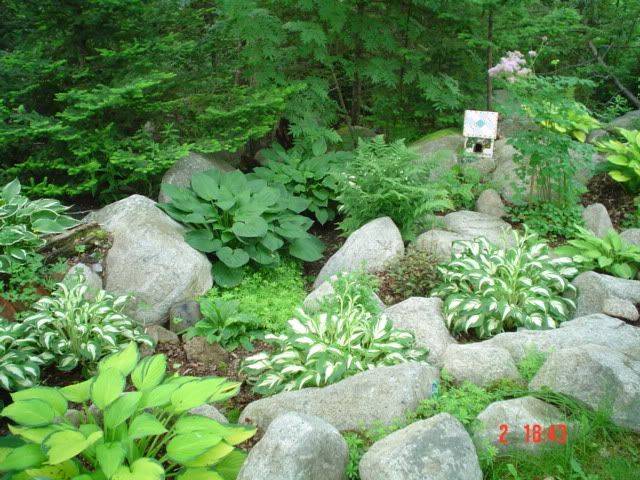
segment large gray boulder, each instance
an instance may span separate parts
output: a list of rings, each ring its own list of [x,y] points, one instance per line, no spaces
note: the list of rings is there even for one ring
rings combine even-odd
[[[339,273],[356,271],[363,268],[369,272],[377,272],[383,270],[385,266],[391,259],[404,254],[404,243],[399,230],[390,217],[382,217],[369,222],[351,234],[345,243],[325,264],[318,275],[314,283],[314,289],[334,275]]]
[[[225,152],[221,152],[210,158],[204,156],[195,152],[191,152],[186,156],[178,160],[164,175],[160,185],[168,184],[181,187],[186,187],[190,185],[191,178],[193,174],[213,169],[217,169],[226,172],[234,170],[234,168],[229,162],[229,160],[234,160],[234,155]],[[169,202],[170,198],[161,191],[158,198],[159,202],[164,203]]]
[[[532,438],[527,439],[525,435],[525,425],[540,425],[544,430],[545,439],[551,425],[559,441],[563,433],[561,424],[565,425],[567,436],[569,431],[566,418],[559,409],[531,396],[519,398],[495,402],[490,405],[478,415],[476,424],[474,425],[473,438],[478,450],[484,450],[494,446],[503,453],[513,449],[531,451],[536,451],[542,446],[553,445],[553,443],[544,441],[534,442]],[[504,431],[501,425],[507,425],[508,431]]]
[[[239,480],[346,480],[346,468],[348,460],[348,448],[346,442],[336,429],[317,417],[292,412],[281,415],[272,422],[262,439],[252,448],[237,478]]]
[[[640,281],[619,278],[594,272],[583,272],[571,282],[577,288],[576,309],[572,316],[576,318],[597,313],[613,314],[632,321],[637,320],[637,312],[635,305],[640,303]]]
[[[636,110],[630,111],[619,117],[611,121],[607,126],[608,129],[620,128],[627,129],[636,129],[640,128],[640,110]]]
[[[523,329],[517,332],[508,332],[499,334],[492,338],[483,342],[483,344],[502,347],[509,351],[513,359],[518,362],[532,349],[545,353],[549,353],[583,345],[589,343],[603,346],[625,354],[636,360],[640,360],[640,328],[632,326],[620,320],[601,314],[596,314],[575,319],[564,323],[557,329],[537,331]]]
[[[552,353],[530,383],[529,389],[537,389],[548,387],[554,391],[571,396],[583,402],[593,409],[612,410],[612,419],[616,424],[640,433],[640,361],[613,349],[584,342],[586,343],[578,347],[563,349]]]
[[[620,233],[620,238],[628,243],[636,246],[640,246],[640,228],[631,228],[624,231]]]
[[[455,247],[455,242],[462,240],[474,240],[471,235],[462,234],[445,230],[437,229],[433,229],[419,235],[416,239],[414,245],[416,249],[432,253],[439,262],[445,262],[451,259],[452,253],[462,250]]]
[[[498,246],[513,245],[513,240],[512,227],[506,222],[495,216],[471,211],[460,211],[447,214],[443,220],[447,230],[474,238],[479,237],[485,237],[490,242]]]
[[[517,150],[505,139],[500,139],[495,142],[494,151],[494,158],[496,163],[496,167],[491,174],[491,183],[495,186],[502,197],[511,202],[517,197],[519,190],[526,188],[526,183],[521,180],[517,172],[518,166],[514,160]]]
[[[408,146],[412,150],[419,156],[422,161],[427,161],[433,158],[433,155],[443,151],[451,152],[452,157],[452,161],[443,166],[443,170],[446,167],[450,168],[457,163],[457,155],[464,147],[465,138],[462,134],[451,130],[444,130],[433,134],[429,134]]]
[[[518,381],[521,377],[510,354],[506,349],[492,346],[481,343],[476,344],[450,345],[442,357],[442,368],[459,383],[469,382],[485,388],[503,379]]]
[[[596,237],[603,238],[610,230],[614,230],[614,228],[606,207],[600,203],[596,203],[586,207],[582,212],[582,217],[585,223],[587,229],[591,231]]]
[[[448,413],[442,413],[426,420],[418,421],[401,430],[395,432],[372,445],[362,458],[359,467],[361,480],[481,480],[483,476],[473,442],[461,423]]]
[[[442,299],[435,297],[428,298],[418,297],[412,297],[386,309],[385,313],[396,328],[409,330],[415,334],[416,346],[429,348],[429,354],[428,359],[430,363],[439,364],[445,351],[451,344],[455,343],[455,339],[451,336],[442,313]]]
[[[321,388],[306,388],[301,390],[281,393],[252,402],[243,410],[239,422],[255,424],[263,432],[278,415],[288,412],[298,412],[316,416],[321,418],[341,431],[352,430],[365,430],[377,424],[388,425],[417,408],[421,401],[431,396],[439,380],[439,370],[425,363],[411,362],[394,366],[375,368],[353,376],[334,384]]]
[[[491,189],[487,189],[480,194],[476,202],[476,211],[483,214],[494,216],[500,218],[506,216],[506,209],[498,191]]]
[[[176,303],[202,295],[212,287],[211,266],[205,255],[195,250],[183,240],[184,228],[159,209],[154,201],[141,195],[133,195],[105,207],[87,216],[85,221],[98,223],[113,236],[113,244],[105,259],[105,289],[116,294],[131,294],[135,297],[128,312],[143,324],[162,324],[167,320],[170,307]]]

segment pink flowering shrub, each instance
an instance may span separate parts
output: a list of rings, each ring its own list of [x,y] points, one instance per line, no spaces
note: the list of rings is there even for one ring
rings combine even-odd
[[[526,76],[532,73],[532,69],[527,67],[527,60],[521,52],[517,51],[511,51],[501,58],[499,63],[488,70],[489,75],[493,77],[501,76],[505,76],[506,80],[513,84],[518,76]],[[530,51],[529,56],[533,58],[537,53],[534,51]]]

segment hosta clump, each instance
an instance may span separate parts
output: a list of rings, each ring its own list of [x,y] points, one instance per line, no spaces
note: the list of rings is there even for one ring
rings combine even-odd
[[[601,151],[607,154],[607,159],[609,166],[609,174],[614,180],[623,184],[632,192],[638,192],[640,189],[640,131],[634,130],[619,129],[618,131],[625,141],[623,142],[616,140],[607,140],[598,145]]]
[[[82,275],[76,273],[65,283],[57,283],[57,288],[50,296],[42,298],[33,305],[34,313],[25,318],[24,323],[32,327],[43,350],[50,353],[59,369],[65,371],[81,366],[90,369],[104,356],[118,350],[132,340],[153,347],[153,341],[144,334],[141,327],[132,319],[122,312],[129,297],[123,296],[115,297],[101,290],[91,299],[86,298],[87,286]]]
[[[412,360],[423,360],[428,351],[415,347],[415,338],[411,332],[395,329],[389,319],[383,314],[372,314],[360,305],[357,298],[349,295],[343,295],[335,302],[336,308],[310,315],[299,309],[297,318],[291,319],[285,332],[279,335],[267,335],[264,339],[273,346],[273,353],[264,352],[247,358],[243,366],[243,370],[257,393],[268,395],[280,392],[315,386],[323,386],[337,382],[347,377],[374,367],[397,364]]]
[[[226,400],[237,393],[240,384],[214,377],[186,377],[166,374],[167,361],[165,355],[154,355],[139,361],[139,353],[134,343],[130,343],[126,348],[102,360],[95,376],[86,381],[61,388],[35,387],[12,394],[14,402],[3,409],[2,415],[14,422],[8,426],[12,435],[2,439],[4,448],[0,449],[0,471],[8,473],[8,479],[66,479],[161,480],[168,477],[180,480],[208,479],[234,480],[244,460],[245,454],[233,447],[254,435],[255,429],[244,426],[221,424],[209,418],[188,413],[192,409],[202,405]],[[77,411],[69,412],[69,403],[77,404]]]
[[[549,329],[566,320],[575,306],[572,300],[563,297],[563,292],[576,292],[569,280],[578,272],[570,258],[552,258],[545,243],[535,241],[535,237],[526,233],[521,236],[515,233],[515,247],[502,250],[492,245],[483,237],[470,241],[458,242],[460,248],[452,256],[452,261],[439,268],[444,282],[432,293],[444,298],[444,311],[448,327],[454,334],[472,331],[480,338],[487,337],[503,331],[523,327],[530,329]]]
[[[38,381],[40,374],[40,367],[52,358],[49,353],[43,352],[39,345],[37,336],[31,327],[23,323],[12,323],[0,318],[0,385],[7,390],[15,390],[32,386]]]
[[[615,231],[611,230],[602,238],[598,238],[594,234],[582,227],[576,227],[577,232],[574,238],[568,241],[568,244],[556,249],[557,254],[571,257],[583,271],[594,270],[627,279],[634,279],[640,270],[640,247],[626,242]]]
[[[288,254],[306,261],[314,261],[322,256],[322,243],[308,232],[313,220],[298,214],[307,208],[308,204],[306,200],[291,195],[283,188],[270,187],[265,180],[249,178],[239,171],[223,173],[215,169],[193,175],[190,188],[182,188],[166,184],[161,188],[171,199],[170,203],[159,205],[170,216],[187,226],[186,241],[197,250],[215,255],[212,272],[215,280],[220,286],[229,287],[237,285],[243,278],[243,267],[251,261],[258,265],[272,265],[279,263],[281,250],[286,246]]]
[[[265,166],[255,168],[253,174],[256,178],[260,178],[271,184],[282,185],[291,193],[303,199],[308,202],[307,210],[313,214],[319,223],[323,224],[335,218],[335,211],[330,202],[336,197],[337,191],[336,181],[333,172],[339,165],[345,163],[350,156],[347,152],[328,152],[321,155],[304,158],[302,153],[294,149],[287,152],[277,144],[270,149],[263,151],[267,161]]]
[[[16,178],[0,190],[0,273],[8,273],[11,265],[26,261],[28,255],[44,244],[43,235],[61,232],[76,225],[77,221],[63,213],[68,209],[56,200],[46,199],[31,201],[24,196],[20,195],[21,187],[20,183]]]

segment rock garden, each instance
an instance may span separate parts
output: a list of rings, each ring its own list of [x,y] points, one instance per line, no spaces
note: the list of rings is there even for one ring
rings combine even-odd
[[[55,98],[75,103],[51,117],[33,113],[28,138],[19,119],[0,100],[0,153],[15,154],[32,141],[28,160],[2,163],[0,197],[0,476],[8,480],[640,480],[640,110],[587,108],[583,90],[596,88],[592,81],[545,72],[537,61],[556,67],[557,52],[546,55],[547,38],[537,50],[505,52],[488,70],[493,107],[501,116],[491,155],[470,149],[459,125],[464,107],[454,121],[403,137],[391,128],[356,117],[321,124],[299,113],[312,108],[322,83],[292,84],[274,104],[237,82],[211,85],[190,78],[189,91],[223,88],[241,100],[233,114],[211,107],[195,113],[202,94],[169,101],[156,91],[143,114],[168,121],[145,122],[135,134],[124,133],[124,116],[93,131],[80,125],[125,103],[135,111],[137,90],[71,90]],[[274,19],[260,9],[251,12],[255,26],[228,4],[222,14],[238,40],[227,48],[245,50],[247,67],[276,53],[254,53],[249,31]],[[127,55],[140,50],[180,64],[198,42],[182,39],[180,52],[170,50],[173,32],[155,44],[133,43]],[[200,133],[250,112],[256,127],[239,136],[240,122],[215,141]],[[119,147],[104,153],[108,166],[96,168],[79,142],[117,142]],[[175,78],[158,72],[145,80],[128,77],[124,84],[145,92]],[[194,26],[213,13],[195,3],[181,2],[180,10]],[[56,175],[46,172],[71,154],[85,162]],[[54,75],[60,65],[29,64],[30,74]],[[332,69],[337,105],[346,110],[340,79]],[[117,64],[124,52],[97,48],[95,53]],[[203,26],[190,33],[194,39],[216,34]],[[180,69],[201,69],[205,79],[211,67],[185,63]],[[287,23],[286,31],[307,28],[300,21]],[[310,49],[317,32],[302,42]],[[176,144],[189,131],[193,141]],[[183,132],[185,118],[197,118]]]

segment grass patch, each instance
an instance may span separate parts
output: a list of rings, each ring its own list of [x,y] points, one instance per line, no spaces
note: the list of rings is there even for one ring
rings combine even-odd
[[[530,395],[554,405],[562,411],[570,422],[574,422],[578,426],[570,435],[566,445],[550,449],[542,449],[538,455],[515,451],[506,455],[496,455],[496,450],[489,450],[479,456],[485,480],[638,480],[640,470],[640,435],[621,429],[611,422],[609,413],[604,411],[593,412],[566,396],[547,391],[530,391],[521,385],[511,382],[501,382],[486,389],[467,383],[456,386],[444,372],[436,395],[422,403],[415,412],[393,425],[373,428],[365,432],[346,432],[344,436],[349,448],[349,461],[346,474],[349,480],[360,480],[358,469],[359,462],[370,446],[388,435],[414,422],[445,412],[457,417],[469,430],[479,413],[493,402]],[[518,366],[524,377],[532,377],[544,361],[545,355],[535,350],[528,353]]]
[[[248,272],[243,280],[238,286],[231,288],[214,287],[206,295],[211,298],[221,298],[225,300],[238,302],[238,308],[240,312],[259,317],[266,330],[273,332],[279,332],[293,315],[296,309],[302,302],[306,295],[302,267],[298,262],[291,260],[283,260],[277,267],[266,267]]]

